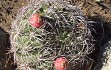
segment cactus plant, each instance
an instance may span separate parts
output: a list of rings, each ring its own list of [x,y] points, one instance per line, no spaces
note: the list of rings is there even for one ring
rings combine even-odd
[[[93,37],[91,34],[91,32],[87,22],[83,16],[81,11],[79,7],[68,4],[70,3],[59,1],[59,0],[55,2],[53,1],[47,1],[43,0],[45,1],[40,1],[36,3],[37,2],[32,3],[32,2],[30,3],[26,6],[20,9],[17,16],[15,20],[12,24],[11,37],[10,35],[11,45],[11,51],[13,52],[14,56],[14,62],[17,63],[18,70],[55,70],[54,62],[56,58],[63,56],[67,58],[69,63],[72,60],[76,62],[84,61],[84,57],[85,57],[89,54],[94,50],[93,41]],[[38,28],[38,27],[36,28],[30,25],[30,20],[29,22],[30,17],[34,14],[40,14],[41,16],[41,20],[43,20],[43,24],[42,26]]]

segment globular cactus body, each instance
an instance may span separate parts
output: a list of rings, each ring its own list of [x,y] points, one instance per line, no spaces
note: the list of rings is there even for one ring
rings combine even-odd
[[[27,6],[26,6],[21,9],[20,10],[15,21],[14,21],[12,25],[11,38],[10,36],[12,51],[13,49],[15,63],[17,63],[18,67],[18,69],[23,70],[27,69],[30,70],[55,70],[54,61],[54,60],[60,56],[64,56],[70,60],[70,61],[72,60],[76,62],[80,61],[84,61],[84,57],[91,53],[94,49],[94,47],[92,43],[93,39],[90,29],[87,22],[83,16],[79,7],[71,5],[65,2],[64,3],[62,2],[44,1],[40,1],[40,4],[39,1],[36,5],[35,2],[33,5],[32,3]],[[42,19],[42,23],[39,25],[30,25],[30,23],[33,24],[32,22],[38,22],[38,17],[37,17],[32,21],[30,21],[30,17],[34,15],[32,14],[39,14],[41,17],[40,22]],[[35,20],[37,21],[34,21]],[[33,27],[34,26],[36,27]]]

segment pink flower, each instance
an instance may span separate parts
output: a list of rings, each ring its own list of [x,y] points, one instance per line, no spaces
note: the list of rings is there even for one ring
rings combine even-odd
[[[43,24],[43,20],[42,20],[40,15],[38,14],[34,14],[29,18],[29,22],[33,27],[37,28],[41,27]]]
[[[56,70],[66,70],[68,61],[65,57],[58,57],[60,58],[56,58],[56,61],[55,59],[54,63]]]

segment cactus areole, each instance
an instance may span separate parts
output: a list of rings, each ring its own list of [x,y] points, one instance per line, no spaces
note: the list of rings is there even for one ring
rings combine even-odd
[[[42,20],[40,15],[38,14],[34,14],[29,18],[29,22],[31,25],[32,26],[36,28],[40,28],[43,24],[43,20]]]
[[[56,61],[55,59],[54,63],[56,70],[66,70],[68,61],[65,57],[58,57],[60,58],[56,58]]]

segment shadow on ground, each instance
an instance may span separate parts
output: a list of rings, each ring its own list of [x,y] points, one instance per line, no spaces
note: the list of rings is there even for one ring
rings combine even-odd
[[[107,52],[108,49],[111,45],[110,44],[105,46],[104,45],[110,41],[111,41],[111,22],[104,21],[101,17],[97,16],[93,16],[95,17],[89,17],[89,19],[91,19],[97,23],[92,24],[94,25],[93,26],[95,30],[96,33],[92,32],[95,33],[93,35],[96,41],[95,44],[95,51],[88,56],[91,57],[93,60],[94,58],[94,63],[92,69],[93,70],[101,70],[101,69],[103,66],[103,64],[106,59],[107,54],[106,56],[102,55],[106,52]]]
[[[15,66],[14,64],[13,66],[13,60],[11,56],[12,55],[8,55],[8,51],[10,48],[9,34],[6,32],[1,28],[0,29],[0,70],[14,70]]]

